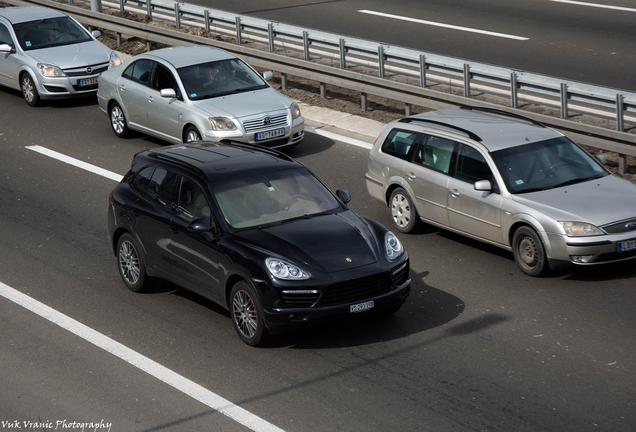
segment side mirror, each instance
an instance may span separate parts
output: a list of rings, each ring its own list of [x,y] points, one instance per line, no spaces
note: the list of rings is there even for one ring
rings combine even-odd
[[[9,52],[7,53],[15,52],[12,46],[7,44],[0,44],[0,52]]]
[[[492,191],[492,186],[489,180],[480,180],[474,183],[474,189],[478,191]]]
[[[161,97],[166,98],[176,98],[176,93],[174,89],[170,88],[165,88],[167,89],[161,89],[160,91]]]
[[[187,227],[187,231],[204,235],[208,241],[214,241],[217,236],[217,232],[215,228],[211,226],[207,219],[203,218],[193,220]]]
[[[273,77],[273,73],[271,71],[267,71],[263,73],[263,77],[266,81],[270,80]]]
[[[91,35],[95,38],[97,38],[101,36],[101,32],[97,30],[93,30],[92,32],[91,30]]]
[[[607,164],[607,160],[605,156],[603,155],[597,155],[596,158],[602,165],[606,165]]]
[[[342,200],[345,204],[351,201],[351,196],[346,190],[340,189],[336,191],[337,196]]]

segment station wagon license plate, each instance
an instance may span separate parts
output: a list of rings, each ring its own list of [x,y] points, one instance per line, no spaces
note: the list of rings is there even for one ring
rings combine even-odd
[[[625,252],[631,250],[636,249],[636,239],[631,239],[633,240],[622,241],[624,242],[618,242],[618,252]]]
[[[373,308],[374,306],[374,301],[372,300],[366,302],[350,306],[350,313],[356,313],[368,310]]]
[[[77,85],[80,87],[83,87],[97,84],[98,82],[98,77],[92,77],[94,78],[81,79],[77,81]]]
[[[261,141],[283,136],[285,135],[285,131],[284,127],[279,129],[257,133],[255,135],[255,141]]]

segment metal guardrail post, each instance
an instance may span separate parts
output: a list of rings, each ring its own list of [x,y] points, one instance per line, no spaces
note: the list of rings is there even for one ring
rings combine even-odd
[[[361,108],[363,112],[366,112],[367,110],[367,99],[368,101],[367,93],[363,92],[361,94]]]
[[[303,31],[303,45],[304,59],[308,61],[309,59],[310,61],[309,46],[309,40],[308,33],[307,31]]]
[[[464,89],[464,96],[466,97],[470,97],[470,65],[468,64],[464,64],[463,69]]]
[[[420,83],[420,87],[424,88],[425,86],[426,88],[426,59],[425,55],[420,55],[419,58]]]
[[[624,116],[624,109],[623,102],[624,96],[621,94],[617,94],[616,97],[616,130],[621,131],[619,132],[624,132],[624,126],[623,122]]]
[[[564,119],[568,117],[568,95],[567,84],[565,83],[561,83],[560,88],[561,110],[561,118],[565,118]]]
[[[204,12],[204,18],[205,30],[208,32],[210,32],[210,21],[209,10],[206,9]]]
[[[518,108],[518,90],[517,75],[514,71],[510,75],[510,87],[511,103],[511,107],[516,108]]]
[[[147,40],[146,43],[146,48],[147,52],[150,52],[152,49],[152,42],[149,40]]]
[[[120,10],[121,12],[125,11],[125,0],[119,0]]]
[[[152,9],[151,0],[146,0],[146,5],[147,15],[150,20],[152,20]]]
[[[340,62],[340,67],[344,69],[346,68],[346,54],[345,39],[340,37],[339,42]]]
[[[175,27],[178,29],[180,29],[180,15],[181,15],[180,11],[180,7],[178,2],[176,2],[174,3],[175,23]]]
[[[380,78],[384,78],[385,74],[384,73],[384,59],[385,61],[384,49],[382,45],[378,45],[378,60],[379,76]]]
[[[406,103],[405,106],[405,117],[408,117],[412,115],[412,104],[408,103]]]
[[[119,32],[117,32],[116,35],[116,39],[117,47],[120,47],[122,42],[122,34]]]
[[[236,32],[237,44],[240,45],[242,44],[241,25],[241,19],[238,15],[235,20],[236,26]]]
[[[320,85],[320,95],[322,99],[326,98],[326,83],[321,82]]]
[[[268,30],[268,36],[269,52],[273,52],[275,51],[274,44],[274,34],[273,23],[269,22],[267,26]]]
[[[283,91],[287,90],[287,73],[281,73],[281,88]]]

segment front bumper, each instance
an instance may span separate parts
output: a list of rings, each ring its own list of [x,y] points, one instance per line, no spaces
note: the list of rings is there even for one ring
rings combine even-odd
[[[40,98],[44,100],[60,99],[93,95],[97,93],[98,87],[97,81],[99,73],[88,75],[84,75],[68,77],[44,77],[36,72],[34,78]]]
[[[221,131],[207,130],[203,132],[203,140],[221,141],[223,140],[236,141],[258,145],[270,148],[279,148],[297,145],[303,140],[305,123],[304,118],[301,116],[292,121],[291,127],[288,125],[284,127],[284,135],[276,138],[264,140],[255,140],[256,133],[246,133],[242,128],[239,130],[224,132]],[[258,131],[259,133],[268,131],[268,129]]]
[[[547,254],[552,267],[561,267],[566,264],[575,265],[594,265],[617,262],[633,259],[636,259],[636,249],[631,249],[624,251],[619,251],[619,244],[632,240],[636,240],[636,232],[629,232],[625,233],[587,237],[569,237],[558,234],[548,234],[550,249]]]

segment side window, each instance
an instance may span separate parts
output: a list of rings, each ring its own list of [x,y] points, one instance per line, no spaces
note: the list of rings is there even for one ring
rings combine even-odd
[[[429,136],[425,145],[419,147],[415,156],[415,162],[419,163],[447,174],[449,173],[455,142],[447,139],[433,136]]]
[[[493,181],[493,177],[492,172],[483,155],[477,150],[469,146],[461,144],[459,149],[455,176],[459,179],[471,183],[481,180],[486,180]]]
[[[162,168],[156,168],[150,179],[148,195],[149,199],[157,205],[165,210],[170,211],[174,208],[173,203],[175,203],[177,195],[178,179],[177,175]]]
[[[153,64],[153,62],[148,60],[140,60],[135,62],[126,69],[122,75],[122,76],[146,85],[150,85],[150,80]]]
[[[133,179],[131,183],[131,189],[143,198],[147,198],[147,195],[149,180],[154,170],[154,167],[146,167],[139,171]]]
[[[203,191],[196,183],[186,178],[183,178],[179,192],[178,211],[178,216],[189,222],[198,219],[203,218],[211,223],[211,210]]]
[[[0,45],[3,44],[7,44],[13,46],[14,46],[9,30],[4,24],[0,23]]]
[[[409,152],[420,136],[420,134],[409,131],[397,129],[393,129],[387,136],[381,148],[382,152],[405,160],[408,159]]]
[[[173,75],[169,70],[162,65],[158,64],[157,63],[151,86],[154,89],[159,91],[163,89],[173,89],[179,98],[179,88]]]

